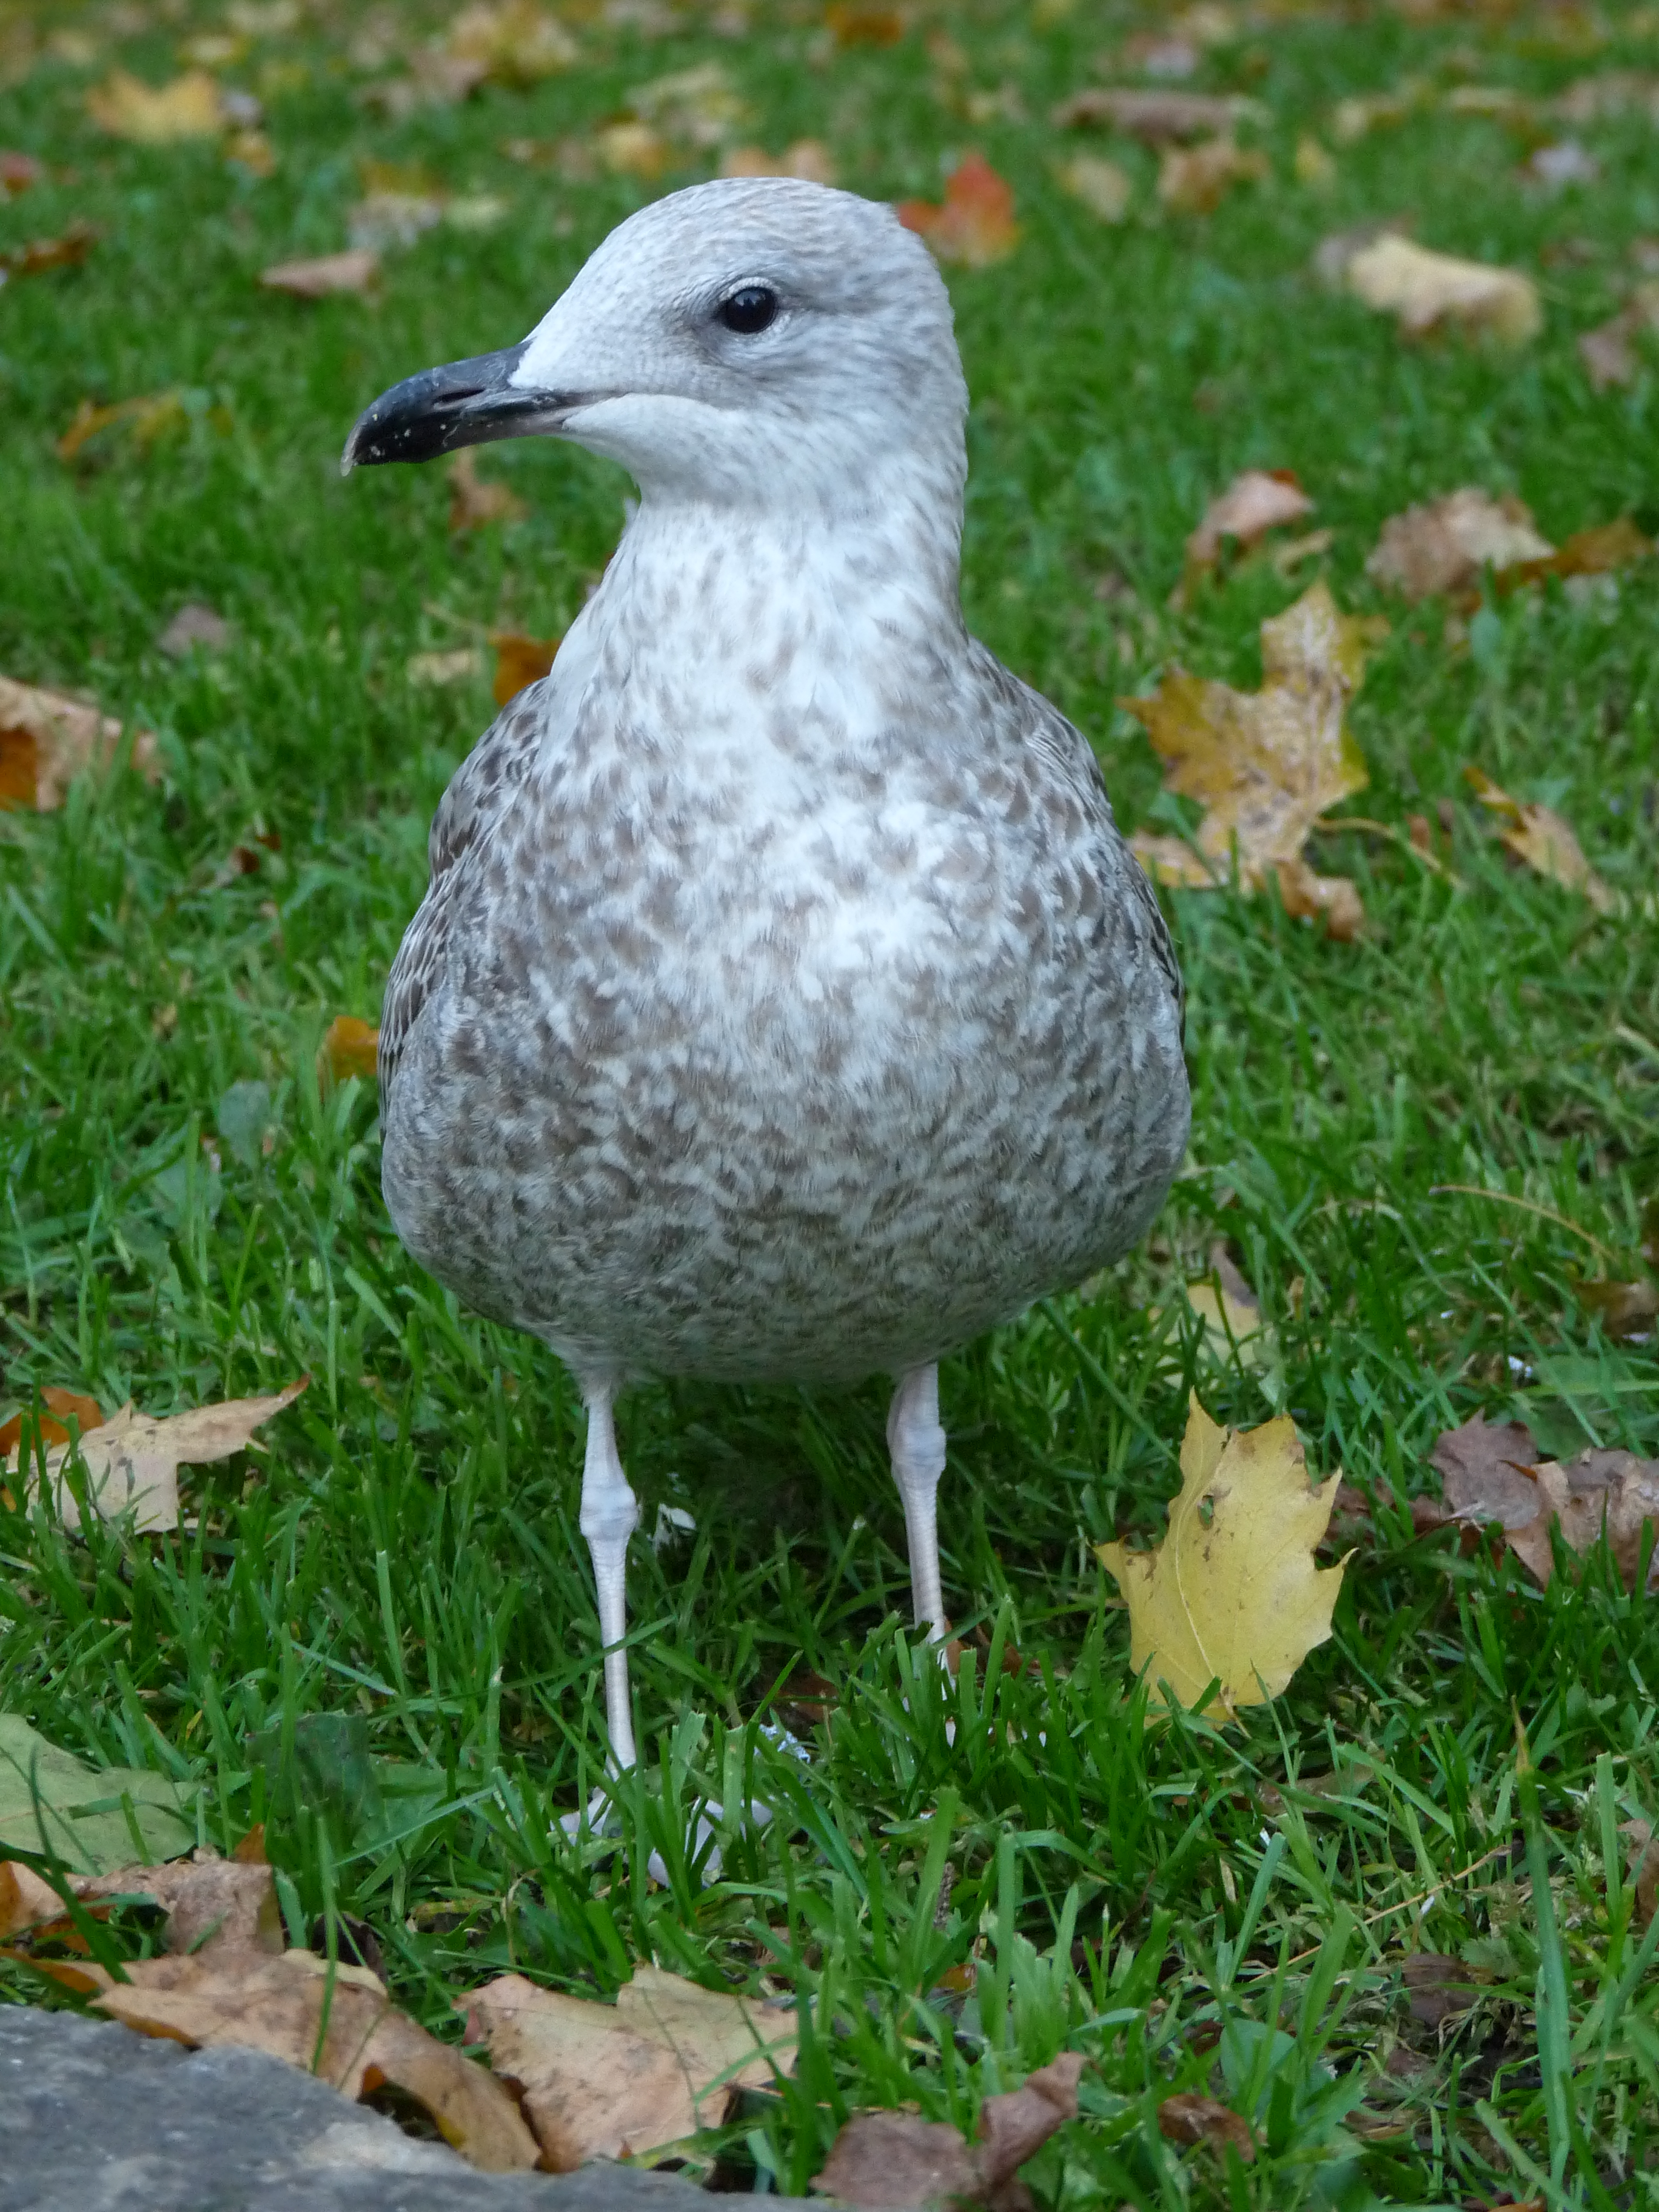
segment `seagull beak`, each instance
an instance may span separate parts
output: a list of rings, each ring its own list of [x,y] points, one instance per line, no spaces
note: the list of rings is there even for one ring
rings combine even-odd
[[[341,472],[345,476],[356,465],[424,461],[463,447],[556,429],[574,398],[516,385],[512,380],[526,349],[527,341],[502,350],[421,372],[389,389],[373,403],[356,423],[342,454]]]

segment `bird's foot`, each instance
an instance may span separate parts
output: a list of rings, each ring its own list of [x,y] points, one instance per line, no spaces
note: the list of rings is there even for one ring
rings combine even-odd
[[[693,1821],[684,1843],[684,1862],[694,1871],[699,1886],[706,1887],[720,1880],[724,1857],[718,1838],[720,1830],[733,1826],[753,1832],[766,1826],[774,1816],[771,1807],[756,1796],[741,1810],[734,1822],[727,1822],[722,1802],[711,1798],[695,1800]],[[624,1822],[617,1801],[617,1784],[623,1778],[617,1776],[596,1787],[586,1808],[560,1816],[555,1826],[568,1843],[579,1845],[585,1838],[598,1841],[615,1840],[623,1833]],[[663,1887],[672,1887],[672,1876],[660,1850],[653,1848],[647,1860],[647,1875]],[[805,1749],[790,1740],[790,1747],[805,1757]]]

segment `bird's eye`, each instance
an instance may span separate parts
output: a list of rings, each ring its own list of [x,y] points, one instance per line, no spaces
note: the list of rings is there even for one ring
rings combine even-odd
[[[769,287],[759,285],[744,285],[728,296],[717,308],[717,319],[729,330],[744,335],[756,334],[766,329],[775,319],[779,307],[778,295]]]

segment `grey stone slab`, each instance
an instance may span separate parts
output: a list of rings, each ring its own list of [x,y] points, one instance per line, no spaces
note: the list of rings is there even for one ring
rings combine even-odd
[[[596,2163],[573,2175],[489,2176],[477,2172],[445,2146],[411,2139],[388,2119],[265,2054],[232,2048],[197,2051],[72,2014],[0,2004],[0,2212],[696,2212],[720,2201],[677,2177]],[[805,2200],[769,2198],[776,2212]]]

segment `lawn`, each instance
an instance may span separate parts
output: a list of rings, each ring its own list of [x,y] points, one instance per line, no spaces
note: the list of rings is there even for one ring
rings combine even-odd
[[[607,1995],[645,1958],[714,1984],[796,1991],[813,2025],[798,2077],[692,2148],[723,2187],[805,2189],[849,2110],[907,2100],[957,2120],[1064,2048],[1087,2055],[1081,2111],[1026,2170],[1043,2207],[1659,2203],[1659,1978],[1625,1873],[1626,1821],[1659,1821],[1659,1626],[1596,1553],[1540,1587],[1498,1544],[1413,1531],[1436,1437],[1475,1413],[1522,1420],[1562,1459],[1593,1443],[1659,1456],[1659,1355],[1605,1333],[1580,1280],[1642,1278],[1642,1209],[1659,1194],[1656,571],[1409,609],[1364,573],[1384,519],[1460,484],[1519,495],[1551,541],[1622,515],[1659,523],[1655,362],[1597,392],[1575,342],[1622,304],[1659,217],[1654,120],[1638,102],[1577,127],[1600,174],[1551,191],[1517,174],[1539,132],[1447,92],[1501,85],[1541,104],[1589,75],[1659,70],[1659,16],[1613,7],[1212,8],[1188,88],[1249,94],[1271,172],[1196,216],[1166,210],[1146,149],[1049,124],[1054,102],[1110,75],[1153,13],[1090,2],[875,9],[572,8],[573,68],[410,108],[364,99],[447,11],[252,10],[217,74],[261,99],[274,161],[101,133],[85,99],[118,65],[160,84],[216,17],[175,5],[0,9],[0,143],[47,166],[0,214],[0,249],[93,223],[88,258],[0,289],[0,672],[84,695],[155,738],[162,775],[81,778],[56,812],[0,812],[0,1421],[52,1384],[153,1413],[313,1379],[258,1452],[191,1474],[176,1536],[0,1510],[0,1703],[60,1747],[193,1784],[200,1836],[224,1850],[261,1820],[292,1933],[367,1922],[400,2003],[451,2038],[455,1995],[502,1971]],[[1368,831],[1318,836],[1317,864],[1358,882],[1367,926],[1352,943],[1230,890],[1165,893],[1189,989],[1192,1152],[1149,1243],[1107,1276],[971,1347],[943,1370],[945,1592],[969,1650],[953,1685],[915,1652],[880,1384],[846,1396],[661,1386],[623,1400],[618,1436],[645,1516],[629,1566],[635,1698],[647,1761],[617,1840],[567,1844],[556,1824],[599,1775],[598,1620],[577,1519],[582,1409],[550,1355],[465,1313],[402,1253],[381,1204],[374,1084],[318,1081],[318,1046],[336,1016],[376,1021],[386,971],[423,887],[432,808],[491,713],[489,630],[557,636],[605,565],[629,487],[602,463],[533,441],[489,451],[478,473],[519,495],[517,519],[453,532],[441,468],[337,474],[357,410],[415,368],[514,343],[631,207],[719,167],[719,149],[678,148],[655,182],[509,143],[582,144],[646,82],[710,61],[726,72],[751,143],[819,138],[854,191],[936,199],[951,162],[975,147],[1012,184],[1022,238],[1006,259],[949,272],[973,404],[963,599],[974,629],[1090,734],[1126,825],[1190,824],[1123,697],[1173,665],[1257,684],[1259,628],[1322,569],[1344,607],[1389,618],[1350,716],[1371,778],[1351,813],[1432,824],[1442,871]],[[1161,1537],[1190,1392],[1220,1421],[1293,1415],[1313,1467],[1370,1501],[1334,1624],[1284,1696],[1231,1725],[1147,1725],[1118,1595],[1091,1547]],[[1322,237],[1407,211],[1425,245],[1532,273],[1547,319],[1531,345],[1418,340],[1312,273]],[[386,253],[379,291],[304,302],[258,287],[268,264],[341,250],[365,160],[425,167],[469,211]],[[1205,502],[1243,468],[1293,469],[1333,540],[1294,574],[1247,558],[1170,605]],[[1621,906],[1611,915],[1504,855],[1462,770],[1564,813]],[[1273,1330],[1265,1362],[1218,1351],[1180,1295],[1221,1239]],[[1218,2095],[1254,2125],[1255,2160],[1165,2138],[1157,2111],[1173,2091]],[[1133,177],[1127,218],[1109,226],[1060,187],[1054,161],[1104,152]],[[700,1796],[777,1811],[721,1832],[722,1878],[702,1887],[690,1858]],[[78,406],[167,392],[178,404],[55,451]],[[213,605],[230,641],[171,658],[157,639],[184,603]],[[1414,83],[1399,119],[1346,136],[1336,104]],[[69,2001],[27,1960],[0,1959],[0,1999]],[[1439,2006],[1413,1955],[1461,1959],[1474,1988]],[[455,681],[420,681],[424,657],[478,647]]]

